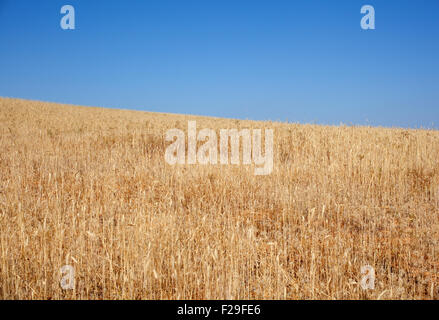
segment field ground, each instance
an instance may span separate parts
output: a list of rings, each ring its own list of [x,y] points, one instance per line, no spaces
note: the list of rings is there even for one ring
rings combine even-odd
[[[61,105],[0,97],[0,299],[328,299],[439,299],[439,132],[432,130],[413,130],[365,127],[304,125],[275,122],[258,122]],[[274,169],[270,175],[256,176],[249,165],[168,165],[164,159],[165,149],[170,143],[163,138],[166,130],[173,128],[187,129],[187,120],[197,120],[198,128],[270,128],[274,130]],[[60,285],[62,265],[72,265],[75,271],[75,289],[63,290]],[[363,290],[360,284],[363,265],[373,266],[376,276],[375,289]]]

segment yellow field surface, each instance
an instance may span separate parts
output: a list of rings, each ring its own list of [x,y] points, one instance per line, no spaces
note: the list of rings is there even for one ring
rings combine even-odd
[[[0,299],[399,299],[403,298],[439,299],[439,131],[362,127],[305,125],[276,122],[260,122],[63,105],[0,97]],[[169,165],[164,158],[168,143],[164,132],[175,127],[187,131],[188,120],[196,120],[198,129],[267,128],[274,130],[274,166],[271,175],[256,176],[251,165]],[[59,285],[63,275],[59,269],[70,264],[74,270],[74,290],[65,290]],[[375,272],[374,289],[363,290],[361,268],[366,265],[373,267]]]

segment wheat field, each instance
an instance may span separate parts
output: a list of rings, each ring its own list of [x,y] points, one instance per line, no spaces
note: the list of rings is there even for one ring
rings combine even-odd
[[[415,130],[350,126],[325,126],[275,122],[261,122],[74,106],[6,98],[0,98],[0,299],[439,299],[439,132],[434,130]],[[270,175],[256,176],[249,165],[170,165],[163,159],[168,143],[164,138],[165,131],[172,128],[187,130],[187,120],[196,120],[199,128],[270,128],[274,130],[274,168]],[[74,289],[65,291],[60,285],[63,265],[71,265],[75,272]],[[376,278],[373,289],[364,290],[360,284],[363,265],[373,266]]]

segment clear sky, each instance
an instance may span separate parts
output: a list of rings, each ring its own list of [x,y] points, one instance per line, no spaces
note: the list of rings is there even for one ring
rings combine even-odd
[[[364,124],[368,125],[439,128],[439,0],[308,0],[296,1],[220,0],[180,1],[64,0],[27,1],[21,0],[0,0],[0,96],[15,97],[84,105],[248,119],[328,124]],[[376,30],[362,30],[360,8],[366,4],[374,5],[376,15]],[[62,30],[60,9],[65,3],[75,7],[76,30]]]

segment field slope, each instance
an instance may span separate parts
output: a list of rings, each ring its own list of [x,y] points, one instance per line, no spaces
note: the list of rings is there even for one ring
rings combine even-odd
[[[406,298],[439,299],[439,131],[414,130],[343,126],[339,127],[244,121],[63,105],[0,97],[0,299],[333,299],[395,299]],[[274,130],[274,169],[270,175],[256,177],[250,165],[169,165],[164,158],[167,143],[163,135],[170,128],[180,128],[187,131],[187,120],[196,120],[198,128],[270,128]],[[75,271],[74,290],[62,290],[60,267],[71,264]],[[363,290],[361,268],[366,265],[373,266],[376,277],[374,289]]]

